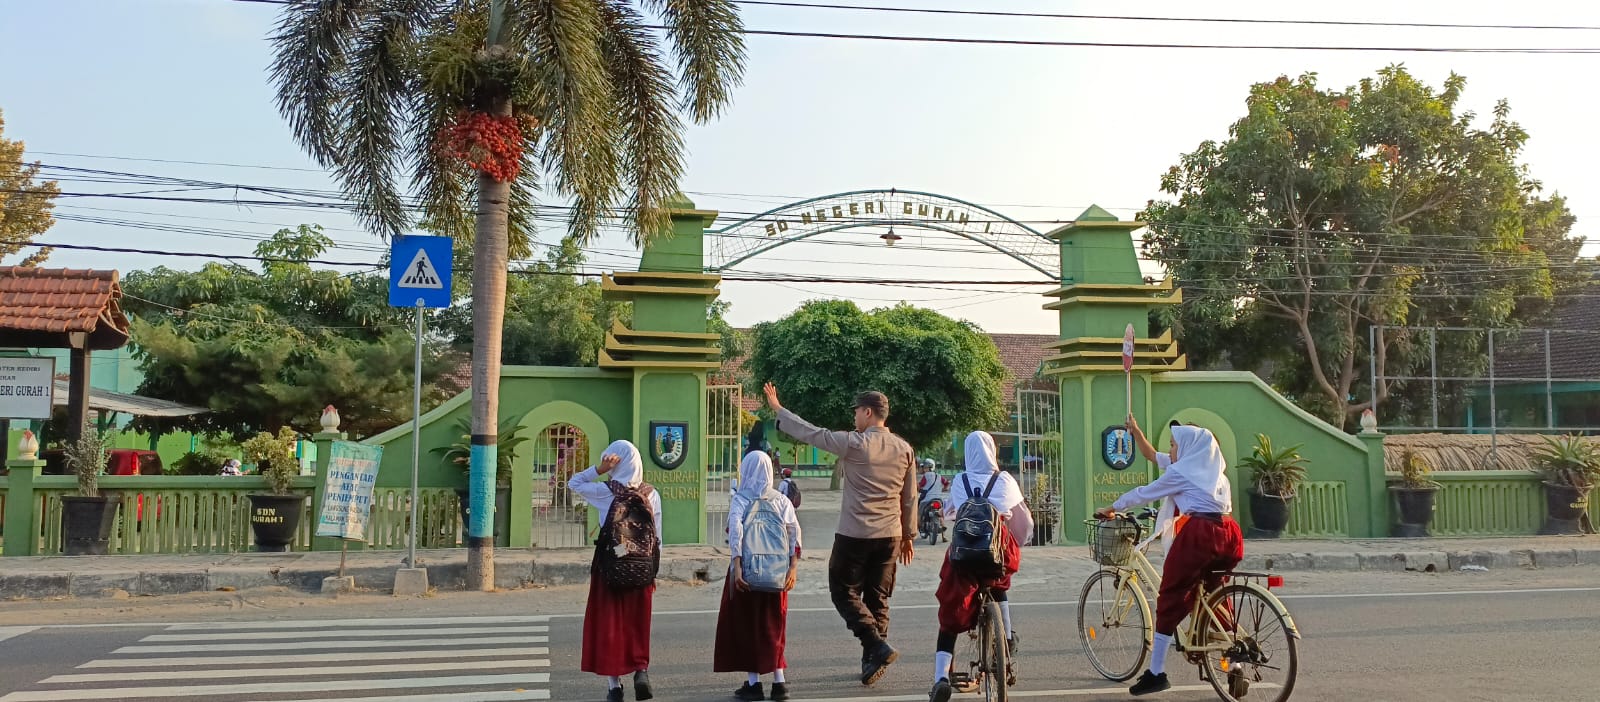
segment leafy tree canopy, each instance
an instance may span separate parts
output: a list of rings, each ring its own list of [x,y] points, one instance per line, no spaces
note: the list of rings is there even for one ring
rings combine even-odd
[[[55,181],[35,182],[41,165],[24,161],[24,144],[20,141],[11,141],[4,138],[4,115],[0,112],[0,265],[37,266],[48,257],[50,250],[42,248],[18,261],[7,261],[7,258],[22,251],[27,244],[52,226],[54,221],[51,212],[59,190]]]
[[[510,365],[595,366],[606,334],[615,320],[627,324],[631,319],[632,303],[602,299],[599,281],[578,276],[586,257],[576,242],[570,239],[550,248],[542,261],[523,267],[508,277],[502,344],[502,363]],[[440,318],[440,329],[457,348],[470,349],[473,339],[471,304],[469,300],[445,311]],[[724,359],[742,356],[749,343],[723,319],[729,305],[721,300],[713,302],[709,311],[708,331],[721,334]]]
[[[372,274],[349,275],[311,267],[308,262],[333,245],[315,224],[281,230],[257,246],[256,255],[273,259],[256,269],[234,264],[209,264],[196,272],[161,268],[129,273],[123,281],[135,352],[145,376],[138,393],[209,408],[209,413],[170,419],[144,418],[135,423],[142,428],[246,436],[287,425],[308,433],[316,430],[322,408],[330,403],[339,409],[343,430],[360,437],[386,430],[411,418],[413,346],[411,312],[387,306],[387,276]],[[430,344],[424,354],[425,403],[437,401],[438,390],[429,390],[442,369],[439,344]]]
[[[1501,101],[1485,125],[1472,113],[1457,110],[1466,79],[1453,74],[1439,90],[1424,84],[1397,65],[1342,91],[1321,88],[1314,73],[1253,85],[1242,117],[1222,142],[1206,141],[1167,172],[1160,185],[1170,199],[1151,202],[1140,218],[1150,223],[1144,245],[1185,288],[1186,305],[1169,319],[1200,363],[1227,358],[1236,366],[1275,368],[1273,383],[1298,403],[1339,425],[1370,406],[1369,362],[1387,377],[1427,367],[1427,334],[1390,329],[1378,335],[1375,358],[1368,358],[1368,338],[1373,325],[1515,328],[1548,311],[1553,300],[1588,277],[1577,259],[1579,241],[1568,236],[1574,219],[1560,195],[1547,196],[1518,160],[1528,136]],[[1441,373],[1464,376],[1484,370],[1481,334],[1475,340],[1451,345],[1440,360]],[[1380,400],[1399,393],[1390,409],[1407,409],[1408,388],[1391,381],[1377,389]]]
[[[811,301],[784,319],[757,325],[753,333],[753,352],[745,364],[753,387],[769,381],[779,386],[785,406],[819,425],[842,429],[853,427],[852,411],[855,394],[869,389],[884,392],[891,401],[890,428],[918,449],[929,449],[955,432],[994,426],[1003,420],[1002,381],[1006,372],[994,343],[972,323],[954,320],[927,309],[904,305],[865,312],[849,301]]]

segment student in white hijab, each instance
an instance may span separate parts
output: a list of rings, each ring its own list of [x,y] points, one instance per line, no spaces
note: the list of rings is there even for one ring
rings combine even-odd
[[[1240,528],[1231,516],[1231,485],[1226,476],[1227,466],[1212,432],[1193,425],[1171,425],[1173,448],[1168,455],[1157,453],[1130,414],[1126,423],[1144,457],[1165,469],[1163,473],[1151,483],[1131,490],[1095,514],[1102,519],[1156,500],[1164,500],[1155,533],[1163,538],[1167,551],[1158,599],[1152,655],[1150,667],[1130,689],[1130,694],[1143,695],[1171,688],[1164,670],[1164,659],[1178,625],[1190,613],[1195,584],[1204,580],[1209,591],[1221,586],[1221,578],[1210,573],[1232,570],[1243,558],[1243,540]]]
[[[648,675],[654,585],[632,590],[616,590],[607,585],[598,570],[599,543],[590,576],[590,589],[584,620],[580,670],[606,677],[608,682],[607,702],[623,701],[622,676],[632,673],[636,700],[652,699],[653,692]],[[630,441],[618,440],[604,450],[599,463],[575,475],[568,483],[569,489],[589,503],[603,524],[608,521],[615,497],[611,483],[641,491],[650,507],[658,539],[662,532],[661,500],[654,488],[643,482],[643,464],[638,450]]]
[[[974,431],[965,438],[965,469],[951,481],[945,516],[954,518],[975,493],[981,496],[988,490],[987,501],[997,510],[1003,525],[994,538],[1006,538],[1004,550],[1008,562],[1003,569],[1004,576],[990,580],[979,580],[970,573],[953,567],[947,550],[936,593],[939,629],[936,645],[934,685],[929,695],[930,702],[947,702],[953,694],[950,676],[957,636],[971,629],[977,623],[976,600],[979,588],[988,588],[992,597],[1000,606],[1010,648],[1014,651],[1019,643],[1013,627],[1008,594],[1011,576],[1020,568],[1020,546],[1031,538],[1033,520],[1020,486],[1012,475],[999,469],[995,440],[986,432]]]
[[[747,452],[741,463],[738,488],[731,500],[728,519],[730,556],[729,577],[725,580],[717,624],[713,661],[713,672],[743,672],[748,680],[732,695],[739,700],[788,700],[789,694],[785,673],[785,657],[788,589],[794,586],[801,545],[801,529],[792,503],[773,488],[774,469],[770,457],[762,450]],[[762,592],[752,590],[742,577],[742,559],[745,555],[745,517],[762,502],[774,508],[787,533],[792,549],[789,559],[785,592]],[[769,673],[774,676],[770,697],[763,693],[760,676]]]

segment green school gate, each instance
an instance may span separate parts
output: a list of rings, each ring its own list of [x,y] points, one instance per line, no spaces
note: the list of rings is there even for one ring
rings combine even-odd
[[[1144,283],[1130,235],[1141,224],[1119,220],[1096,206],[1061,228],[1043,234],[991,209],[930,193],[884,190],[850,192],[797,202],[718,229],[709,229],[718,215],[681,198],[672,214],[672,231],[645,248],[638,270],[603,277],[605,296],[634,302],[633,325],[612,328],[595,369],[506,367],[501,382],[501,422],[515,421],[534,448],[519,451],[507,507],[500,544],[515,547],[583,546],[595,519],[565,494],[564,479],[594,462],[606,443],[622,437],[636,442],[645,458],[645,478],[662,491],[666,543],[707,543],[719,538],[727,510],[728,477],[737,465],[742,437],[737,398],[741,388],[713,379],[719,364],[718,336],[706,330],[707,307],[719,293],[720,271],[786,244],[830,232],[863,228],[906,227],[944,232],[983,244],[1061,282],[1043,303],[1060,314],[1060,337],[1043,373],[1059,387],[1060,450],[1059,464],[1044,467],[1050,484],[1061,486],[1052,506],[1059,524],[1073,525],[1115,495],[1155,477],[1144,461],[1116,471],[1101,458],[1102,432],[1122,422],[1126,397],[1119,353],[1126,324],[1143,330],[1154,306],[1182,303],[1181,289]],[[1311,482],[1303,488],[1289,536],[1368,537],[1387,534],[1388,512],[1381,435],[1350,436],[1295,407],[1250,373],[1191,371],[1170,333],[1136,340],[1132,410],[1144,426],[1164,428],[1172,418],[1212,429],[1231,463],[1248,454],[1256,432],[1299,445],[1311,462]],[[409,478],[409,424],[368,440],[385,447],[379,485],[401,485]],[[422,417],[423,447],[458,441],[456,425],[470,411],[465,393]],[[688,438],[681,464],[669,470],[652,458],[651,424],[682,425]],[[460,469],[424,455],[422,485],[463,485]],[[1247,476],[1233,472],[1236,511],[1247,511]],[[1057,531],[1056,541],[1081,542],[1083,534],[1070,527]]]
[[[496,543],[513,548],[582,547],[589,543],[596,516],[566,490],[566,479],[593,463],[608,442],[626,438],[644,454],[645,478],[662,492],[665,543],[719,542],[727,512],[729,476],[737,469],[742,433],[739,386],[712,376],[719,367],[719,336],[707,330],[707,306],[719,295],[720,271],[785,244],[836,231],[901,227],[941,232],[983,244],[1060,283],[1041,303],[1059,314],[1059,336],[1028,401],[1043,408],[1018,421],[1018,434],[1048,459],[1022,468],[1027,485],[1047,485],[1051,494],[1034,507],[1055,525],[1051,542],[1082,542],[1079,521],[1121,492],[1152,479],[1154,467],[1142,461],[1117,471],[1102,458],[1102,432],[1123,420],[1126,397],[1120,355],[1124,327],[1146,328],[1152,308],[1182,303],[1181,289],[1144,283],[1130,235],[1141,226],[1093,206],[1072,223],[1044,233],[982,206],[938,194],[891,190],[855,191],[801,201],[713,230],[717,214],[680,197],[671,214],[670,231],[645,247],[638,269],[602,277],[604,296],[634,303],[633,322],[609,330],[596,368],[504,367],[499,419],[526,440],[513,450],[502,435],[501,453],[514,453],[510,481],[496,494]],[[1387,535],[1390,512],[1381,434],[1351,436],[1299,410],[1250,373],[1191,371],[1170,332],[1137,340],[1131,405],[1142,426],[1165,429],[1169,420],[1192,422],[1214,431],[1230,464],[1248,453],[1255,434],[1265,433],[1281,444],[1301,444],[1311,466],[1286,537],[1371,537]],[[259,478],[185,478],[132,476],[102,479],[102,488],[123,494],[123,515],[112,553],[236,552],[250,547],[243,496],[263,489]],[[1532,475],[1437,475],[1445,485],[1435,534],[1534,533],[1541,518],[1536,477]],[[465,472],[437,451],[463,440],[458,424],[470,414],[465,392],[421,418],[420,547],[457,547]],[[14,463],[10,477],[0,477],[0,519],[5,556],[59,552],[60,497],[73,492],[72,476],[40,476],[36,467]],[[412,446],[410,423],[365,440],[384,447],[370,537],[356,548],[405,548]],[[337,540],[311,538],[309,525],[322,500],[321,479],[312,475],[296,483],[309,496],[295,550],[338,550]],[[1510,496],[1514,518],[1480,519],[1483,501]],[[1236,511],[1248,524],[1247,476],[1232,471]],[[319,477],[326,467],[327,445],[341,434],[317,434]],[[653,429],[683,433],[670,449],[652,441]]]

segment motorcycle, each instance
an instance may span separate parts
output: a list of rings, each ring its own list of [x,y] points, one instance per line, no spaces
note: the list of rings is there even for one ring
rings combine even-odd
[[[925,504],[920,516],[919,527],[922,537],[927,539],[928,545],[936,545],[945,532],[946,528],[942,514],[942,500],[935,498]]]

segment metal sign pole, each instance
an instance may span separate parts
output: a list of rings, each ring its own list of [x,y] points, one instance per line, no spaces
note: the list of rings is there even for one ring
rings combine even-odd
[[[425,309],[423,299],[418,299],[416,303],[413,408],[412,435],[411,496],[407,567],[414,569],[418,567],[416,555],[418,532],[419,504],[420,500],[418,484],[420,443],[422,345]]]

